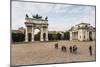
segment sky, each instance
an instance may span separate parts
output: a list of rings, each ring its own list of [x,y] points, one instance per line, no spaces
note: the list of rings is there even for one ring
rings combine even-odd
[[[86,23],[90,23],[91,25],[95,27],[95,6],[87,6],[79,5],[63,4],[58,4],[44,3],[28,2],[12,1],[12,5],[11,9],[12,7],[11,11],[12,11],[11,13],[12,17],[11,15],[12,19],[11,21],[12,23],[12,29],[18,29],[20,27],[25,27],[25,23],[24,25],[25,19],[25,15],[28,14],[30,18],[31,17],[33,16],[31,15],[34,15],[38,14],[44,18],[47,16],[48,16],[48,25],[49,23],[48,30],[51,31],[65,31],[69,29],[73,26],[82,22]]]

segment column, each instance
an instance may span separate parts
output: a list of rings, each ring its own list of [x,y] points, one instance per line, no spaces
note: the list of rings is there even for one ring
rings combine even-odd
[[[89,39],[88,30],[87,32],[86,30],[86,36],[87,42]]]
[[[70,32],[70,40],[72,40],[72,32]]]
[[[32,39],[31,38],[32,41],[33,43],[34,41],[34,28],[32,26],[32,33],[31,31],[32,35],[32,38],[31,36]]]
[[[92,31],[92,40],[95,40],[95,33],[96,32]]]
[[[43,28],[41,26],[41,32],[40,37],[40,41],[44,41],[43,38]]]
[[[75,34],[76,33],[72,32],[72,39],[75,40]]]
[[[45,40],[48,41],[48,29],[47,27],[45,31],[46,33]]]
[[[82,31],[78,30],[78,38],[79,42],[81,38],[81,32]]]
[[[26,25],[25,37],[25,42],[28,42],[28,32],[27,31],[28,27]]]
[[[89,39],[89,31],[87,32],[88,36],[88,41]]]

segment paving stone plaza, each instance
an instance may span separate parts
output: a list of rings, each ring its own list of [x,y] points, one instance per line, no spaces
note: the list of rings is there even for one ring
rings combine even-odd
[[[58,63],[69,62],[88,61],[95,61],[95,41],[86,42],[72,41],[58,41],[58,45],[58,49],[56,49],[54,48],[54,44],[57,43],[57,42],[37,42],[31,43],[15,44],[11,45],[12,47],[12,51],[11,55],[12,59],[11,62],[12,60],[12,65],[26,65],[35,64],[39,64],[54,63]],[[69,52],[69,46],[71,46],[72,45],[77,45],[78,49],[77,54],[74,54]],[[92,46],[92,50],[93,54],[94,55],[90,56],[88,47],[89,47],[90,44]],[[61,46],[66,46],[67,50],[66,48],[66,52],[62,52],[61,50]]]

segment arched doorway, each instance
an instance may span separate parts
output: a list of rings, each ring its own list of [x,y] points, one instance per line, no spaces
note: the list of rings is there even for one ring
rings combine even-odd
[[[44,41],[46,41],[46,34],[44,32],[43,37]]]
[[[28,41],[31,41],[32,37],[31,39],[32,36],[31,33],[28,33]]]
[[[35,35],[34,38],[35,41],[40,41],[40,30],[39,29],[35,29],[34,32]]]

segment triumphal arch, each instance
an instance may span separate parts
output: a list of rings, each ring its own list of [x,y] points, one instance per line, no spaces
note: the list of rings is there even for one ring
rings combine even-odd
[[[25,33],[25,42],[28,42],[29,40],[29,35],[27,34],[31,34],[31,40],[29,41],[34,42],[34,35],[35,37],[34,31],[35,29],[39,29],[40,31],[40,41],[48,41],[48,17],[45,17],[43,20],[42,16],[40,16],[37,14],[33,16],[31,17],[33,18],[29,18],[28,14],[26,14],[25,23],[26,30]],[[44,34],[45,32],[45,37],[43,36]]]

